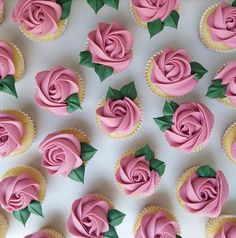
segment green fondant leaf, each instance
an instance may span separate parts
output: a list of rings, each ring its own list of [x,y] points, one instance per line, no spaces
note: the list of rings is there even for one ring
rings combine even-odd
[[[123,97],[127,97],[131,99],[131,100],[135,100],[137,97],[137,93],[135,85],[133,81],[132,82],[124,86],[120,89],[120,92]]]
[[[106,5],[112,7],[116,9],[118,9],[119,5],[119,0],[103,0]]]
[[[57,2],[62,8],[62,13],[61,20],[65,20],[70,15],[72,3],[73,0],[57,0]]]
[[[113,68],[112,68],[108,66],[97,64],[95,66],[95,71],[96,73],[99,77],[101,81],[103,81],[108,78],[108,77],[112,75],[113,71]]]
[[[153,158],[154,160],[154,153],[153,151],[147,143],[145,146],[137,150],[135,154],[135,157],[143,156],[144,155],[146,160],[151,161]]]
[[[208,165],[204,165],[202,166],[197,169],[197,173],[199,177],[214,178],[216,177],[216,173],[215,170]]]
[[[30,212],[29,212],[27,207],[21,210],[15,211],[13,211],[13,216],[25,226],[25,225],[27,221],[30,216]]]
[[[110,211],[109,209],[108,215],[108,219],[110,226],[114,227],[120,225],[124,219],[126,215],[123,213],[115,209],[111,209]]]
[[[40,202],[35,200],[34,200],[29,204],[28,209],[29,212],[39,216],[43,217],[42,207]]]
[[[215,80],[213,80],[211,85],[208,88],[207,94],[206,95],[207,97],[215,99],[216,98],[223,98],[227,97],[225,95],[227,88],[227,86],[222,84],[222,81],[217,79]]]
[[[159,19],[157,19],[155,20],[147,23],[147,27],[150,35],[150,39],[151,38],[155,35],[162,31],[164,27],[164,23]]]
[[[84,183],[85,167],[85,166],[83,163],[81,166],[71,171],[71,173],[67,176],[70,178],[75,181],[77,181],[83,183]]]
[[[104,234],[104,238],[119,238],[119,237],[114,227],[113,226],[109,226],[109,231]]]
[[[124,99],[123,98],[123,97],[119,90],[114,89],[110,87],[109,87],[108,91],[106,95],[106,99],[110,99],[115,101],[116,100]]]
[[[176,238],[183,238],[179,235],[176,235]]]
[[[77,93],[76,93],[74,94],[73,94],[66,99],[67,109],[67,110],[69,113],[73,112],[78,109],[81,109],[79,97]]]
[[[97,13],[104,5],[104,1],[102,0],[87,0],[87,2],[94,11],[96,13],[97,15]]]
[[[164,106],[163,111],[164,116],[172,116],[176,110],[179,106],[178,104],[172,101],[166,101]]]
[[[87,143],[83,142],[81,142],[81,155],[80,155],[82,160],[84,161],[88,161],[94,156],[97,151],[96,149]]]
[[[15,80],[13,76],[9,75],[7,76],[3,79],[0,80],[0,91],[1,91],[14,96],[17,98],[18,97],[17,94],[15,87]]]
[[[85,66],[94,68],[95,66],[95,65],[92,61],[92,56],[90,52],[88,51],[81,51],[80,54],[80,62],[79,62],[80,64]]]
[[[170,14],[164,21],[164,25],[167,26],[177,29],[179,20],[180,17],[178,12],[174,10],[170,13]]]
[[[160,130],[164,132],[165,130],[170,128],[172,124],[172,116],[162,116],[164,117],[160,117],[154,118],[155,123],[157,124],[160,129]]]
[[[236,0],[234,0],[232,4],[232,6],[236,7]]]
[[[195,75],[195,80],[199,80],[209,71],[202,66],[202,65],[197,62],[192,62],[190,63],[191,67],[191,74],[194,75]]]
[[[163,161],[155,159],[152,159],[150,162],[150,167],[160,175],[158,176],[162,176],[163,175],[165,171],[166,165]]]

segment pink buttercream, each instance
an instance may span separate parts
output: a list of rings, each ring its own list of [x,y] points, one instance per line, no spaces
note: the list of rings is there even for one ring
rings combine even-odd
[[[60,66],[52,68],[51,70],[41,72],[36,75],[36,82],[37,86],[35,96],[35,100],[38,105],[58,115],[68,115],[66,100],[71,95],[79,92],[77,75],[73,71]]]
[[[105,104],[105,105],[101,107],[96,110],[96,113],[100,120],[101,126],[107,133],[122,133],[127,134],[131,133],[134,128],[139,122],[141,119],[141,112],[138,106],[130,99],[126,97],[122,100],[118,100],[114,101],[108,100]]]
[[[23,124],[14,117],[8,113],[0,112],[0,158],[2,158],[12,154],[10,153],[21,148],[21,138],[23,137],[24,131]]]
[[[0,12],[3,11],[4,7],[4,0],[0,0]]]
[[[236,7],[233,6],[228,3],[224,2],[223,2],[218,5],[216,9],[209,17],[207,21],[207,23],[211,33],[212,39],[217,42],[220,42],[231,48],[236,48]]]
[[[215,178],[199,177],[195,171],[181,187],[179,191],[179,195],[185,206],[185,207],[189,212],[203,215],[209,217],[217,217],[220,213],[223,205],[226,201],[228,197],[229,191],[228,184],[226,179],[224,175],[221,171],[217,171]]]
[[[164,211],[159,211],[155,213],[150,213],[143,216],[138,229],[135,235],[135,238],[153,238],[157,237],[164,238],[176,238],[177,233],[178,234],[180,229],[178,224],[175,220],[171,220],[166,214]]]
[[[108,217],[109,206],[107,202],[100,199],[94,194],[89,194],[75,201],[72,206],[72,211],[70,216],[67,222],[67,227],[69,232],[78,238],[103,238],[105,233],[109,230]]]
[[[29,205],[32,200],[38,200],[38,195],[40,187],[39,184],[35,183],[30,176],[26,173],[22,173],[21,175],[8,177],[4,179],[0,182],[0,201],[1,207],[7,211],[8,212],[12,212],[18,210],[24,209],[25,208]]]
[[[123,190],[126,195],[139,195],[143,196],[152,194],[155,190],[160,181],[160,177],[158,173],[154,170],[150,170],[150,165],[149,161],[145,160],[145,156],[136,157],[138,158],[131,156],[126,156],[121,159],[120,163],[115,175],[116,180]]]
[[[95,31],[90,32],[88,35],[88,48],[92,56],[92,62],[112,67],[115,72],[120,72],[127,68],[131,61],[132,57],[133,38],[131,32],[123,28],[123,26],[118,22],[115,21],[111,23],[113,24],[99,23]]]
[[[174,50],[167,47],[162,53],[154,58],[154,65],[151,77],[151,81],[162,91],[167,94],[171,96],[181,96],[185,95],[191,91],[197,85],[198,81],[194,79],[194,75],[191,74],[190,58],[187,52],[183,49],[178,50]]]
[[[28,31],[35,35],[40,37],[44,36],[49,33],[54,33],[58,31],[58,23],[62,15],[62,9],[60,5],[54,0],[17,0],[17,4],[12,14],[13,20],[21,25]]]
[[[5,78],[6,76],[10,75],[14,75],[15,73],[15,66],[13,60],[13,51],[10,45],[3,41],[0,41],[0,80]]]
[[[46,233],[42,231],[37,231],[39,232],[36,232],[32,234],[25,237],[26,238],[50,238]]]
[[[213,237],[216,238],[235,238],[236,236],[236,225],[235,223],[227,222],[223,225],[223,226],[220,232]]]
[[[48,173],[52,175],[56,174],[60,174],[67,177],[69,173],[74,169],[81,166],[83,162],[80,157],[81,149],[80,143],[79,139],[72,134],[62,133],[54,133],[48,135],[42,142],[39,147],[40,151],[42,155],[42,160],[41,165],[47,169]]]
[[[171,11],[176,10],[178,9],[180,4],[180,0],[132,0],[132,5],[140,19],[144,22],[150,22],[154,20],[159,19],[162,21],[168,16],[170,15]]]
[[[170,145],[183,151],[188,152],[192,151],[200,146],[206,145],[209,140],[213,126],[214,122],[214,117],[211,111],[204,105],[200,103],[182,103],[173,114],[172,123],[173,123],[170,129],[165,130],[165,135],[167,140]]]

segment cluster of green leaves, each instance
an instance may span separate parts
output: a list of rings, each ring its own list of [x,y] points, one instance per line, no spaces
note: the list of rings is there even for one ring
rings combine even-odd
[[[195,80],[199,80],[209,71],[202,66],[202,65],[197,62],[192,62],[190,63],[191,67],[191,74],[196,76],[194,78]]]
[[[204,165],[199,167],[198,168],[196,172],[197,173],[199,177],[211,178],[215,178],[216,177],[216,173],[215,170],[208,165]]]
[[[67,110],[70,114],[71,113],[78,109],[82,109],[80,103],[80,101],[78,93],[76,93],[71,95],[66,99],[67,109]]]
[[[56,0],[56,2],[60,5],[62,9],[62,13],[61,20],[65,20],[69,16],[71,11],[72,3],[73,0]]]
[[[236,0],[234,0],[232,4],[232,6],[236,7]]]
[[[100,9],[105,5],[109,6],[116,9],[117,10],[119,6],[119,0],[87,0],[87,2],[94,11],[97,14]]]
[[[211,85],[208,88],[208,90],[206,96],[213,99],[218,98],[223,98],[227,97],[225,95],[227,89],[227,85],[223,85],[222,82],[222,80],[218,79],[214,80],[213,80]]]
[[[9,76],[4,77],[6,78],[0,79],[0,91],[3,92],[4,92],[11,95],[16,97],[16,98],[18,97],[17,94],[15,87],[15,80],[13,76],[11,75],[7,75]]]

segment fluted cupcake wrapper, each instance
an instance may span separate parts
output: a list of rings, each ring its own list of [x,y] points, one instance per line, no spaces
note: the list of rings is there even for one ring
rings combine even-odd
[[[0,236],[1,238],[5,238],[7,233],[8,225],[7,219],[5,217],[1,212],[0,215]]]
[[[77,76],[78,82],[79,91],[78,95],[80,100],[80,103],[83,103],[85,96],[85,84],[83,79],[79,73],[77,72],[75,72]]]
[[[49,238],[64,238],[64,237],[61,233],[54,229],[50,228],[44,228],[39,231],[41,231],[48,235]]]
[[[133,19],[139,26],[143,28],[147,28],[147,23],[142,21],[137,14],[132,4],[132,1],[130,1],[130,12]]]

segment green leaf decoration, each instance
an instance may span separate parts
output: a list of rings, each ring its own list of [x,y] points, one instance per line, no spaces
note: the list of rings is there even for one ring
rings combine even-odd
[[[119,0],[103,0],[106,5],[116,9],[117,10],[118,10],[119,4]]]
[[[96,73],[99,77],[101,81],[103,81],[113,74],[113,68],[112,68],[108,66],[97,64],[95,66],[95,71]]]
[[[83,163],[81,166],[71,171],[69,175],[67,176],[70,178],[75,181],[77,181],[83,183],[84,183],[85,167],[85,166]]]
[[[164,23],[159,19],[157,19],[155,20],[147,23],[147,27],[150,35],[150,39],[151,38],[155,35],[162,31],[164,27]]]
[[[164,117],[160,117],[154,118],[155,123],[157,124],[160,129],[160,130],[164,132],[165,130],[170,128],[172,124],[172,116],[162,116]]]
[[[13,211],[13,216],[25,226],[26,223],[30,216],[30,213],[27,207],[21,210]]]
[[[204,165],[198,168],[196,173],[197,173],[199,177],[214,178],[216,177],[216,173],[215,170],[208,165]]]
[[[109,226],[109,231],[104,234],[104,238],[119,238],[119,237],[114,227],[113,226]]]
[[[67,109],[68,112],[71,113],[78,109],[82,109],[80,105],[80,101],[79,97],[77,93],[73,94],[66,99]]]
[[[106,100],[108,99],[115,100],[113,101],[123,99],[123,97],[119,90],[114,89],[110,87],[109,87],[108,91],[106,95]]]
[[[114,227],[120,225],[124,219],[126,215],[123,213],[115,209],[111,209],[110,211],[109,209],[108,215],[108,219],[110,226]]]
[[[87,2],[94,11],[96,15],[100,9],[104,6],[104,0],[87,0]]]
[[[137,150],[135,154],[135,157],[143,156],[144,155],[146,160],[151,161],[153,158],[154,160],[154,153],[153,151],[147,143],[145,146]]]
[[[73,0],[59,0],[55,1],[62,7],[62,13],[61,20],[65,20],[70,15],[72,3]]]
[[[0,80],[0,91],[1,91],[16,97],[16,98],[18,97],[17,94],[15,87],[15,80],[13,76],[9,75],[7,76],[3,79]]]
[[[215,80],[213,80],[211,85],[208,88],[208,90],[206,96],[213,99],[218,98],[223,98],[227,97],[225,95],[227,89],[227,85],[223,85],[221,80],[217,79]]]
[[[236,0],[234,0],[232,4],[232,6],[236,7]]]
[[[79,64],[89,67],[90,67],[94,68],[95,66],[95,65],[92,61],[92,53],[91,55],[90,51],[81,51],[80,54],[80,60]]]
[[[132,82],[124,86],[120,89],[120,92],[123,97],[127,97],[131,99],[131,100],[135,100],[137,97],[137,93],[136,88],[133,80]]]
[[[94,156],[97,151],[96,149],[87,143],[83,142],[81,142],[81,153],[80,155],[82,160],[84,161],[88,161]]]
[[[34,200],[29,204],[28,209],[28,211],[33,214],[43,217],[42,207],[40,202],[35,200]]]
[[[152,159],[150,162],[150,166],[152,170],[156,171],[159,175],[160,176],[162,176],[163,175],[165,171],[166,165],[163,161],[155,159]]]
[[[183,238],[179,235],[176,235],[176,238]]]
[[[164,21],[164,25],[167,26],[177,29],[180,16],[178,12],[174,10],[170,13],[170,14]]]
[[[164,105],[163,112],[164,116],[172,116],[176,110],[179,106],[178,104],[172,101],[166,101]]]
[[[197,62],[192,62],[190,63],[191,67],[191,74],[195,75],[195,80],[199,80],[209,71],[202,66],[202,65]]]

